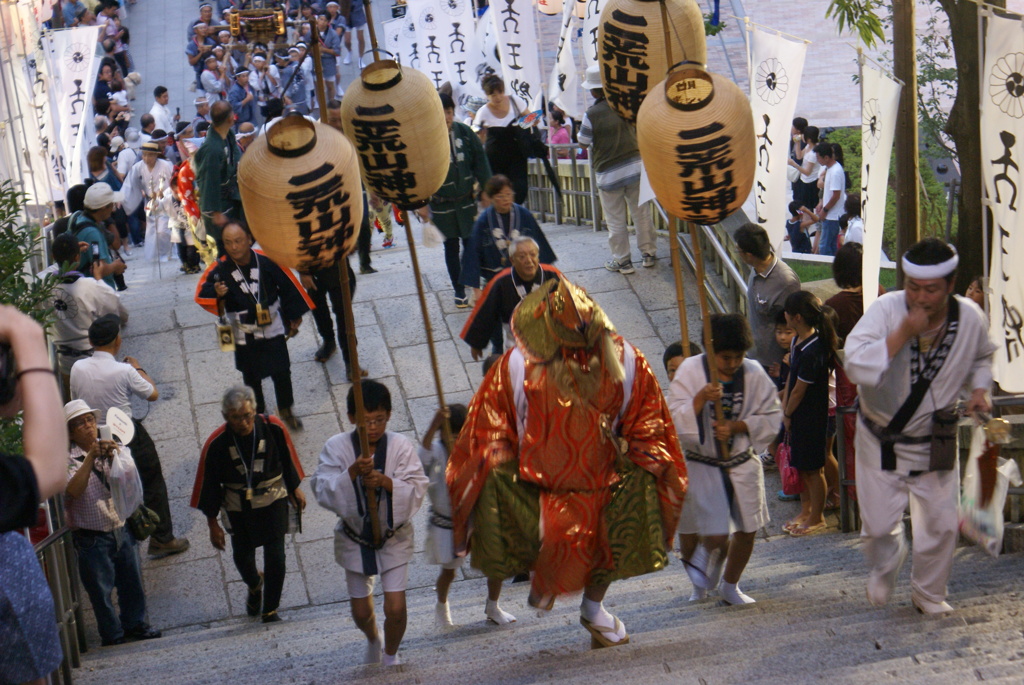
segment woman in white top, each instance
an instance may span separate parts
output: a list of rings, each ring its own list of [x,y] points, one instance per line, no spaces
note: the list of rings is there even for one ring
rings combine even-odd
[[[800,178],[794,185],[794,201],[800,202],[802,206],[813,208],[817,206],[819,198],[819,191],[818,182],[822,169],[813,150],[814,146],[818,144],[819,138],[819,129],[814,126],[806,126],[803,135],[804,146],[800,164],[790,158],[789,165],[796,168],[800,171]]]
[[[487,103],[478,110],[474,120],[474,127],[483,142],[493,174],[503,174],[512,181],[516,204],[524,205],[528,194],[528,160],[517,140],[516,123],[520,113],[514,101],[505,94],[505,86],[503,80],[495,74],[485,76],[482,82],[484,92],[488,99]]]

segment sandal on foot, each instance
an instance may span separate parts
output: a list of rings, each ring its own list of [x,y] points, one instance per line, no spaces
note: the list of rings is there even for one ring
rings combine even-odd
[[[802,526],[802,522],[795,518],[783,525],[782,530],[788,533],[792,530],[798,528]]]
[[[839,509],[841,505],[840,501],[840,497],[838,493],[830,494],[826,499],[823,509],[825,511],[831,511]]]
[[[629,643],[630,639],[628,634],[625,634],[625,630],[621,621],[616,616],[614,630],[606,630],[602,631],[600,627],[593,624],[581,615],[580,622],[591,634],[592,638],[592,648],[604,648],[618,646]],[[617,634],[621,632],[625,635],[621,640],[613,641],[607,637],[608,632]]]
[[[828,526],[826,522],[824,522],[808,527],[802,526],[788,530],[790,536],[797,537],[802,537],[809,536],[825,532]]]

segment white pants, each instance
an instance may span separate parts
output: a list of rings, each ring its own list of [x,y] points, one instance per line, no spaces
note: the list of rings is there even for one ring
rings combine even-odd
[[[363,598],[371,596],[374,590],[376,575],[368,576],[361,573],[345,569],[346,584],[351,598]],[[408,563],[383,572],[380,576],[383,589],[386,593],[405,592],[408,581]]]
[[[636,227],[637,245],[641,253],[654,255],[656,250],[656,236],[650,211],[646,206],[642,211],[638,208],[639,192],[639,182],[613,190],[598,189],[609,233],[609,247],[613,257],[619,264],[631,261],[629,238],[627,227],[627,205]]]
[[[885,471],[881,469],[880,444],[864,427],[860,426],[856,436],[856,485],[862,523],[861,535],[865,542],[865,552],[872,574],[882,576],[895,572],[902,548],[906,543],[902,518],[909,499],[913,533],[911,586],[913,592],[927,601],[938,603],[945,601],[958,533],[959,470],[925,472],[911,477],[905,470]]]
[[[150,261],[156,261],[159,257],[160,261],[167,261],[171,254],[171,243],[169,221],[169,217],[161,213],[147,213],[147,221],[145,239],[145,258]]]

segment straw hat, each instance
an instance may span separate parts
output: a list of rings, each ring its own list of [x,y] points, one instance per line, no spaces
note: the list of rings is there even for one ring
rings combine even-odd
[[[362,191],[355,149],[346,137],[326,124],[311,121],[301,116],[285,116],[250,144],[239,165],[238,184],[246,216],[253,234],[268,257],[280,265],[306,273],[334,265],[354,248],[363,214]]]
[[[604,92],[609,106],[628,121],[635,122],[639,107],[651,86],[663,78],[673,63],[684,61],[707,63],[707,54],[703,14],[697,0],[665,0],[661,3],[644,0],[608,0],[602,7],[598,36],[598,48]],[[668,32],[671,37],[671,63],[666,50],[665,31],[662,16],[663,9],[667,12],[670,28]],[[635,33],[640,25],[647,42],[623,41],[620,37],[625,33]],[[637,88],[638,83],[646,84],[647,88]]]
[[[664,80],[654,86],[640,108],[637,119],[637,138],[639,150],[656,197],[668,213],[682,220],[705,224],[717,223],[737,210],[749,196],[756,166],[756,147],[752,113],[746,94],[731,80],[705,70],[702,66],[688,63],[675,67]]]
[[[405,210],[423,207],[440,188],[448,174],[450,143],[442,103],[433,85],[425,74],[415,69],[404,69],[394,60],[378,60],[363,69],[360,78],[349,85],[342,100],[341,113],[345,135],[356,144],[358,149],[368,151],[358,156],[366,186],[380,197]],[[392,146],[401,144],[401,154],[379,149],[389,140],[380,140],[381,131],[392,141]],[[398,168],[381,169],[381,158],[390,163],[403,165]]]

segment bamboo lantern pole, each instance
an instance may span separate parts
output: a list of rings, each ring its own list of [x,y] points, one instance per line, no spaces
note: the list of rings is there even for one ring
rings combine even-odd
[[[402,209],[401,214],[405,229],[423,320],[439,406],[443,417],[441,425],[442,439],[450,455],[453,445],[453,438],[444,395],[442,381],[433,337],[433,333],[413,235],[408,210]]]
[[[696,224],[687,221],[694,257],[698,294],[702,319],[705,353],[707,357],[710,380],[711,384],[718,384],[719,380],[715,357],[714,345],[710,323],[710,314],[704,287],[705,276],[703,259],[699,236],[696,230]],[[721,400],[715,400],[714,407],[716,422],[724,422],[725,418]],[[719,444],[722,459],[728,459],[729,455],[728,440],[721,440]]]
[[[367,21],[367,25],[374,61],[380,60],[379,49],[372,12],[371,4],[370,0],[363,0],[364,11]]]
[[[364,457],[371,457],[365,419],[365,408],[361,384],[362,374],[358,359],[358,352],[351,292],[347,265],[348,256],[338,260],[337,265],[343,298],[343,306],[348,326],[346,334],[348,342],[350,361],[351,380],[356,409],[356,428],[359,434],[361,454]],[[327,106],[326,91],[322,68],[319,32],[315,22],[310,22],[313,35],[312,46],[312,55],[315,73],[317,99],[322,118]],[[374,545],[379,545],[381,541],[381,530],[375,488],[364,488],[371,522],[371,527]]]
[[[675,283],[677,305],[680,324],[683,359],[690,357],[690,346],[688,326],[688,319],[684,291],[684,284],[682,270],[680,247],[678,240],[678,219],[671,217],[668,222],[669,226],[670,251]],[[701,279],[698,279],[698,289],[702,287]]]

